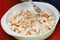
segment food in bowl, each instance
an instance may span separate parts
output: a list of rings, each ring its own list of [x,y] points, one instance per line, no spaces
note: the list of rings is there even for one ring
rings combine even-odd
[[[11,15],[10,14],[8,18],[7,16],[8,20],[7,24],[8,24],[10,29],[15,32],[21,35],[31,36],[34,35],[39,35],[48,31],[53,27],[55,23],[55,19],[51,12],[45,11],[41,11],[43,12],[38,13],[33,10],[28,10],[22,9],[18,12],[12,12]]]

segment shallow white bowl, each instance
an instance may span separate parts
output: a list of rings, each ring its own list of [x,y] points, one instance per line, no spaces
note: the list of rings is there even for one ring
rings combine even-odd
[[[40,35],[32,36],[25,36],[19,35],[11,30],[10,29],[7,24],[6,21],[8,20],[6,19],[13,11],[17,11],[16,12],[20,10],[21,8],[28,9],[28,10],[33,9],[33,7],[31,3],[29,2],[23,2],[25,3],[21,3],[14,6],[7,11],[4,15],[1,20],[1,24],[4,31],[8,34],[14,37],[19,40],[43,40],[50,36],[53,32],[54,31],[59,19],[59,12],[55,7],[50,4],[42,2],[34,2],[35,4],[36,5],[40,7],[42,11],[43,10],[46,10],[52,13],[54,16],[56,20],[56,22],[54,26],[53,25],[52,29]]]

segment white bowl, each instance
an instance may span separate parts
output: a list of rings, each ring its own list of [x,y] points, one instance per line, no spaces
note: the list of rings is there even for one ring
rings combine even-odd
[[[25,36],[19,35],[11,30],[10,29],[7,24],[6,21],[8,20],[6,18],[12,13],[10,12],[16,11],[16,12],[20,10],[20,8],[28,9],[30,9],[28,10],[33,9],[33,7],[31,3],[29,2],[23,2],[25,3],[21,3],[14,6],[7,11],[4,15],[1,20],[1,24],[4,31],[8,34],[14,37],[19,40],[43,40],[50,36],[53,32],[55,29],[59,19],[59,12],[55,7],[50,4],[42,2],[34,2],[35,4],[36,5],[40,7],[42,11],[43,10],[46,10],[50,12],[52,12],[52,13],[54,16],[56,20],[56,21],[55,25],[51,28],[52,29],[40,35],[32,36]]]

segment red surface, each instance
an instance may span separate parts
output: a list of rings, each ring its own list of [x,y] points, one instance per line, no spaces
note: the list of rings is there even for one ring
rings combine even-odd
[[[14,5],[18,3],[22,3],[21,2],[20,0],[0,0],[0,20],[1,18],[8,9]],[[60,40],[60,24],[58,22],[56,29],[52,35],[48,38],[45,40]],[[4,32],[0,24],[0,40],[16,40],[16,39],[9,35]]]

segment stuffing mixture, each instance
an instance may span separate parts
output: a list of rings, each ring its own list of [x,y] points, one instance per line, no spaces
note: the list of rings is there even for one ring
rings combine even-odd
[[[29,10],[21,9],[20,11],[15,13],[13,11],[10,16],[9,14],[8,21],[9,22],[7,22],[9,26],[10,29],[17,33],[21,35],[38,35],[44,33],[48,31],[53,27],[55,23],[55,19],[53,15],[52,14],[52,13],[45,11],[39,13],[32,11],[34,10]]]

